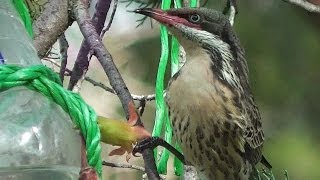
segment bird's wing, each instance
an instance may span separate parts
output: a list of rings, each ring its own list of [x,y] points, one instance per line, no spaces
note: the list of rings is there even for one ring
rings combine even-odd
[[[239,78],[241,86],[241,88],[237,89],[241,92],[240,94],[238,106],[239,109],[242,114],[242,119],[238,122],[244,122],[241,124],[239,124],[240,128],[243,130],[244,140],[243,146],[240,148],[243,148],[247,157],[251,162],[255,164],[261,160],[261,155],[262,147],[264,140],[264,134],[262,129],[261,120],[260,114],[256,105],[255,104],[253,96],[251,92],[249,81],[249,75],[248,77],[249,72],[247,63],[245,57],[244,49],[241,47],[240,42],[236,35],[235,35],[232,30],[229,31],[230,43],[231,49],[235,49],[234,58],[235,56],[235,61],[232,61],[234,67],[238,67],[234,69],[236,74]]]
[[[257,107],[254,103],[253,99],[252,97],[245,107],[246,108],[247,116],[246,115],[247,120],[247,124],[245,129],[244,130],[244,135],[247,142],[250,146],[250,147],[255,149],[256,148],[262,146],[262,145],[264,141],[264,135],[262,127],[260,114]]]
[[[258,109],[253,100],[253,96],[240,96],[238,100],[237,106],[240,114],[236,118],[234,122],[239,127],[240,131],[240,137],[237,141],[239,150],[243,153],[245,158],[249,160],[253,164],[258,163],[261,159],[262,151],[262,147],[264,140],[264,134],[262,129],[261,118]]]
[[[239,77],[240,85],[241,88],[235,87],[241,94],[238,98],[239,103],[237,103],[239,109],[243,116],[242,122],[245,122],[240,126],[244,131],[245,139],[251,148],[256,148],[262,145],[264,140],[264,136],[260,120],[261,120],[260,114],[256,105],[255,104],[253,96],[251,90],[249,80],[249,75],[248,77],[249,71],[248,66],[245,57],[244,50],[241,46],[239,40],[230,28],[229,34],[230,38],[230,45],[231,49],[236,49],[234,56],[235,60],[231,62],[232,66],[234,67],[234,71],[237,77]]]
[[[261,119],[260,114],[252,99],[250,99],[249,103],[245,106],[246,110],[246,125],[243,129],[244,137],[245,141],[244,148],[244,152],[246,157],[252,164],[256,164],[261,161],[262,153],[262,147],[264,140],[264,134],[262,128]]]
[[[252,97],[246,96],[240,96],[237,103],[238,111],[239,113],[235,120],[235,121],[237,125],[241,130],[241,135],[244,139],[244,140],[250,147],[254,149],[259,147],[263,145],[264,139],[264,134],[262,128],[261,119],[260,114],[257,107],[254,103],[254,101]]]

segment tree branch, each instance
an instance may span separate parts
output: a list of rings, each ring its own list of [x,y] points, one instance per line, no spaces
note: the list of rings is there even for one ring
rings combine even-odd
[[[48,1],[43,11],[39,16],[33,23],[34,40],[33,40],[35,48],[37,49],[38,55],[41,58],[45,56],[48,51],[57,40],[60,35],[66,30],[71,23],[72,20],[69,17],[69,1],[63,0],[55,0],[53,1]]]
[[[92,55],[88,56],[90,50],[90,46],[87,43],[85,39],[82,42],[81,47],[80,49],[73,68],[72,70],[73,72],[70,78],[68,88],[70,90],[74,89],[73,88],[81,78],[87,72],[91,56]],[[105,21],[110,7],[111,1],[112,0],[98,0],[97,4],[96,2],[95,12],[91,20],[98,34],[100,34],[104,26]]]
[[[74,14],[81,31],[85,38],[88,44],[94,52],[97,58],[104,70],[109,79],[111,85],[120,99],[122,106],[125,111],[127,120],[135,123],[136,125],[143,126],[143,124],[140,118],[135,109],[133,100],[130,93],[123,80],[117,68],[114,63],[111,55],[104,46],[98,33],[97,33],[88,13],[88,4],[87,0],[75,0],[74,6],[72,10]],[[154,158],[153,152],[151,149],[147,149],[142,153],[145,164],[145,170],[147,174],[149,179],[158,179],[160,178],[156,168]]]
[[[310,12],[319,13],[320,13],[320,6],[316,5],[311,3],[306,0],[284,0],[282,1],[287,2],[295,5],[301,7]]]

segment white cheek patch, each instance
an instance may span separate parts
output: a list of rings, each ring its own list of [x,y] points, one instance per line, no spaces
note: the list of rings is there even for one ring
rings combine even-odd
[[[220,69],[221,77],[220,78],[228,82],[231,86],[236,87],[241,87],[239,78],[235,75],[234,71],[235,71],[233,66],[231,66],[231,61],[235,60],[234,59],[231,53],[230,46],[225,42],[220,39],[219,36],[210,33],[206,31],[196,29],[180,24],[178,24],[174,27],[178,29],[171,30],[174,32],[182,31],[181,32],[178,38],[185,38],[194,42],[197,42],[200,46],[205,45],[207,45],[213,47],[219,52],[222,57],[222,68]]]

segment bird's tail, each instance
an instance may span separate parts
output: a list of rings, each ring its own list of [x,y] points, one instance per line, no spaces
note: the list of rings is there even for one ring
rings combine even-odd
[[[272,169],[272,166],[262,154],[261,162],[260,160],[261,164],[262,164],[270,170]]]
[[[261,179],[261,175],[259,171],[256,167],[253,167],[253,170],[251,174],[250,175],[249,180],[259,180]],[[272,166],[262,154],[262,157],[260,161],[260,163],[266,167],[271,173]]]

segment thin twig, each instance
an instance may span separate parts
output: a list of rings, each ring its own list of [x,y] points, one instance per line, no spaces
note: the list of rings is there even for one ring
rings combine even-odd
[[[94,50],[94,53],[104,70],[109,79],[111,85],[121,102],[122,106],[125,111],[126,119],[139,126],[143,127],[143,124],[135,108],[134,102],[130,93],[119,72],[113,61],[111,54],[108,51],[103,44],[101,39],[99,35],[95,29],[90,17],[87,4],[87,0],[77,0],[74,5],[73,12],[80,29],[86,40],[88,45]],[[142,152],[143,157],[145,165],[145,170],[147,174],[149,179],[160,179],[155,163],[153,151],[149,148]]]
[[[133,99],[136,100],[143,100],[150,101],[155,100],[155,94],[145,95],[136,95],[132,94]]]
[[[230,11],[229,17],[229,21],[231,25],[232,26],[233,26],[235,18],[238,12],[238,8],[237,5],[236,0],[227,0],[227,3],[223,11],[223,15],[224,13],[225,15]]]
[[[136,170],[140,171],[145,172],[145,168],[140,166],[128,164],[115,163],[104,161],[103,160],[102,165],[110,167],[118,168],[122,168]],[[165,179],[165,176],[161,175],[160,174],[160,179]]]
[[[107,32],[109,30],[114,19],[115,14],[117,9],[118,1],[119,0],[112,0],[114,1],[113,6],[113,10],[110,16],[110,18],[108,24],[101,32],[100,37],[103,38],[106,31]]]
[[[98,82],[87,76],[86,77],[85,75],[84,80],[90,83],[94,86],[100,87],[106,91],[116,95],[116,92],[111,88],[107,86],[101,82]],[[146,101],[151,101],[155,100],[155,94],[144,95],[140,95],[132,94],[131,95],[133,98],[133,100],[141,101],[145,100]],[[43,60],[51,63],[55,66],[59,68],[61,68],[61,64],[60,66],[57,62],[50,58],[45,57],[45,58],[41,59]],[[72,71],[70,69],[66,68],[65,67],[65,72],[68,73],[69,77],[72,73]],[[64,75],[66,75],[65,73]]]
[[[103,160],[102,165],[111,167],[124,168],[136,170],[142,171],[144,172],[145,170],[146,169],[140,166],[128,164],[115,163],[104,161]]]
[[[236,15],[236,11],[237,13],[235,5],[232,3],[231,3],[230,7],[230,11],[229,20],[232,27],[234,24],[235,17]]]
[[[45,57],[40,60],[43,60],[49,62],[56,66],[60,68],[61,66],[61,65],[57,63],[57,62],[52,59],[48,57]],[[70,71],[70,70],[66,68],[66,72],[69,71]]]
[[[287,2],[295,5],[301,7],[310,12],[319,13],[320,13],[320,6],[314,4],[309,2],[306,0],[284,0],[282,1]]]
[[[59,60],[62,58],[58,56],[59,57],[54,57],[50,55],[46,57],[48,57],[49,58]]]
[[[52,48],[50,48],[50,51],[48,53],[49,56],[53,55],[58,56],[59,54],[51,51]]]
[[[118,0],[113,0],[114,2],[113,10],[110,16],[110,19],[107,26],[103,29],[102,30],[100,34],[100,37],[102,40],[105,34],[110,28],[112,24],[117,8],[118,2]],[[92,50],[90,50],[89,53],[88,57],[90,58],[88,60],[90,61],[93,55],[94,51]],[[98,31],[97,31],[98,33],[100,32]]]
[[[88,78],[87,76],[83,79],[90,83],[94,86],[100,87],[101,88],[108,92],[109,92],[116,95],[116,92],[111,88],[100,82],[98,82],[94,80],[89,77]],[[150,101],[155,100],[155,94],[144,95],[140,95],[132,94],[131,95],[133,99],[134,100],[141,101],[145,100],[146,101]]]
[[[107,32],[110,28],[112,24],[117,8],[118,2],[118,0],[113,0],[114,2],[113,10],[110,16],[110,19],[107,26],[103,29],[102,30],[100,34],[100,38],[103,39],[105,32]],[[88,61],[90,61],[93,55],[94,51],[92,50],[90,50],[89,53],[88,57],[89,57]],[[100,32],[98,31],[97,31],[98,33]]]
[[[202,7],[206,6],[209,0],[204,0],[204,1],[201,6]]]
[[[68,41],[67,42],[64,32],[59,38],[60,53],[61,57],[61,65],[59,75],[62,83],[64,80],[64,76],[66,68],[68,55],[67,51],[68,51],[69,46]]]
[[[85,77],[85,80],[90,83],[94,86],[100,87],[101,88],[113,94],[116,94],[116,92],[111,88],[107,86],[100,82],[96,82],[96,81],[88,77]],[[141,101],[143,100],[150,101],[155,100],[155,94],[145,95],[139,95],[131,94],[131,95],[134,101],[135,100]]]
[[[111,94],[116,94],[116,92],[111,88],[107,86],[100,82],[97,82],[92,79],[88,77],[86,77],[83,79],[90,83],[94,86],[100,87],[101,88],[108,92],[113,93]]]
[[[126,0],[122,1],[119,1],[123,3],[129,3],[125,6],[127,7],[131,5],[131,3],[136,2],[134,3],[139,3],[139,8],[159,8],[161,4],[161,0],[150,0],[146,1],[132,0]],[[153,27],[153,26],[151,18],[146,17],[148,16],[143,16],[143,17],[135,21],[139,24],[136,25],[136,28],[140,26],[144,23],[146,19],[150,19],[150,25],[152,29]],[[128,12],[134,12],[129,10],[128,10]]]

